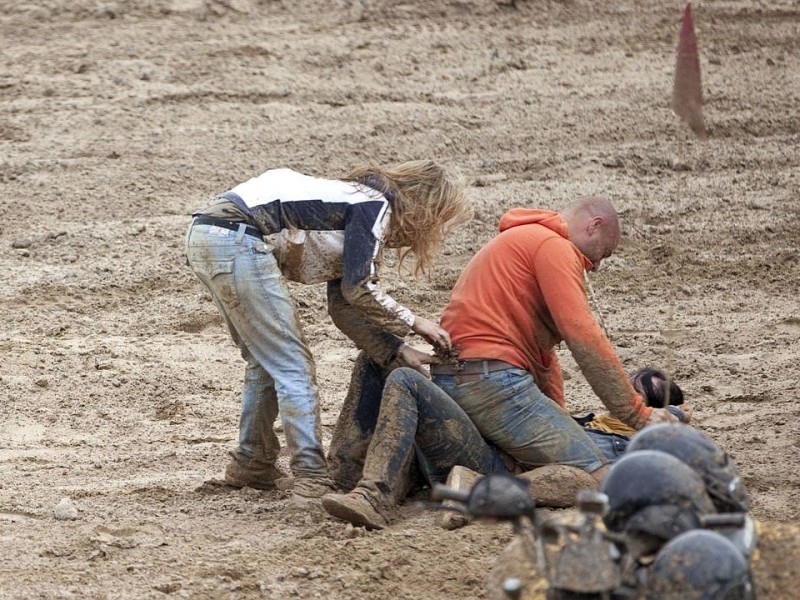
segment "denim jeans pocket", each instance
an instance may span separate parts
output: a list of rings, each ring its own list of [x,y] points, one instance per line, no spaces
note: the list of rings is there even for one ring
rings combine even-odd
[[[222,260],[206,261],[199,265],[195,263],[192,266],[196,274],[223,304],[228,308],[235,308],[240,303],[236,288],[234,276],[234,269],[235,259],[231,258]]]

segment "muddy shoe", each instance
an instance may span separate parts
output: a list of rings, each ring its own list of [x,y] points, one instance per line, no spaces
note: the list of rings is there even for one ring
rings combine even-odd
[[[347,494],[329,494],[322,497],[322,506],[325,511],[337,518],[349,522],[355,526],[362,526],[368,529],[382,529],[388,526],[388,522],[370,503],[365,496],[355,490]]]
[[[294,476],[291,488],[296,501],[301,504],[305,501],[318,499],[325,495],[337,491],[333,480],[326,476],[320,477]]]
[[[276,489],[276,481],[287,475],[273,465],[252,461],[243,462],[234,457],[226,467],[224,480],[226,484],[236,488],[248,487],[263,490],[271,490]]]

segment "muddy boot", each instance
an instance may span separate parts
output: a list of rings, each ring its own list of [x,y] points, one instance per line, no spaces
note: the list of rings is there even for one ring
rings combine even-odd
[[[329,494],[322,497],[322,506],[325,511],[337,518],[349,522],[353,525],[376,530],[383,529],[389,525],[387,520],[370,502],[367,495],[363,493],[358,488],[346,494]]]
[[[249,487],[262,490],[271,490],[276,489],[276,480],[287,476],[273,464],[260,461],[256,459],[244,459],[231,450],[230,454],[232,458],[226,467],[224,479],[226,484],[236,488]]]
[[[301,474],[293,477],[291,482],[292,500],[295,504],[301,507],[306,506],[327,494],[335,493],[337,489],[332,479],[326,475],[321,476],[317,475],[309,475]]]

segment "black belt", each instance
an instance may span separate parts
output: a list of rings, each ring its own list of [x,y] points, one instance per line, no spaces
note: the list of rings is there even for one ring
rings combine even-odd
[[[430,370],[431,374],[438,375],[463,375],[486,374],[492,372],[510,369],[518,369],[518,366],[499,360],[483,360],[477,359],[460,361],[455,365],[447,364],[431,365]]]
[[[243,222],[234,222],[218,218],[200,214],[194,216],[193,224],[204,225],[210,225],[220,227],[234,231],[238,231]],[[244,230],[245,234],[256,237],[263,240],[263,237],[261,231],[255,227],[250,225],[246,225]]]

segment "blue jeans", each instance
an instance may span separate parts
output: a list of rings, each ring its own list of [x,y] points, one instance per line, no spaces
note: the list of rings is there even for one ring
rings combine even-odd
[[[626,450],[631,438],[627,436],[602,432],[585,427],[585,431],[606,457],[609,463],[614,463],[624,454]]]
[[[328,465],[330,473],[336,484],[340,489],[350,490],[357,485],[362,476],[365,457],[377,423],[384,386],[391,369],[382,367],[374,361],[362,350],[357,356],[346,395],[333,432],[328,453]],[[404,496],[404,492],[398,491],[399,496]]]
[[[600,449],[606,457],[609,463],[614,463],[625,453],[632,437],[626,435],[609,433],[587,427],[585,431]],[[667,407],[668,411],[682,422],[688,422],[688,418],[684,412],[677,406],[671,405]],[[592,418],[595,416],[590,414]]]
[[[506,473],[507,469],[499,452],[483,438],[478,430],[461,408],[441,389],[414,369],[398,367],[388,375],[381,400],[376,426],[365,459],[362,478],[357,487],[367,492],[377,504],[395,503],[400,500],[398,492],[404,490],[410,467],[416,458],[423,474],[430,484],[445,481],[451,469],[458,464],[483,474],[498,472]]]
[[[487,440],[516,459],[526,470],[549,464],[565,464],[593,472],[608,463],[604,455],[580,425],[563,409],[539,390],[529,372],[522,369],[513,368],[479,375],[434,375],[434,381],[458,403]]]
[[[191,268],[208,289],[246,363],[239,430],[239,446],[235,452],[239,458],[273,464],[281,447],[273,428],[276,417],[280,414],[290,454],[290,468],[295,475],[327,475],[326,463],[321,444],[318,390],[313,359],[301,330],[299,319],[271,247],[259,238],[245,234],[243,226],[237,231],[204,224],[192,224],[186,236],[186,256]]]

